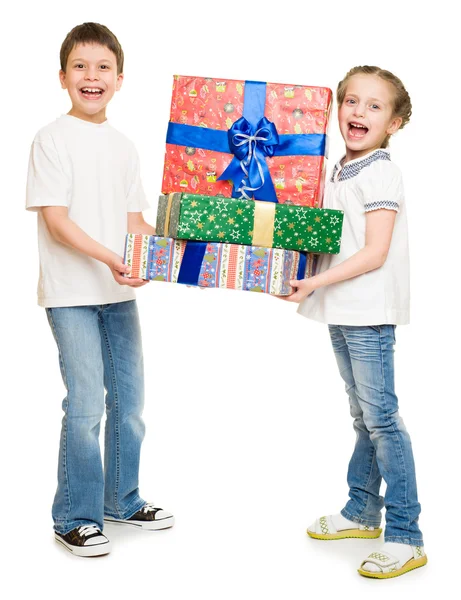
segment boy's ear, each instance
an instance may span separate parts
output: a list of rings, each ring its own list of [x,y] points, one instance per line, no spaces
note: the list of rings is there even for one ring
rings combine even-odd
[[[116,91],[119,91],[122,85],[124,77],[124,75],[125,74],[121,73],[117,76],[116,86],[115,87]]]
[[[400,127],[402,123],[403,119],[400,117],[395,117],[391,122],[389,126],[386,131],[387,134],[390,135],[394,134]]]
[[[62,89],[66,89],[67,88],[66,83],[66,73],[61,69],[59,72],[59,77]]]

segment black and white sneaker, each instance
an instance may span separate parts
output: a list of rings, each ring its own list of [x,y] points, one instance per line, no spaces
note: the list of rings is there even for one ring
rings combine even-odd
[[[55,540],[76,556],[87,557],[101,556],[107,554],[111,551],[111,544],[107,537],[102,533],[98,527],[91,525],[78,527],[63,535],[55,532]]]
[[[123,520],[114,518],[109,516],[104,517],[104,522],[123,524],[129,525],[148,530],[158,530],[170,528],[174,525],[174,516],[161,508],[157,508],[151,503],[146,503],[141,509],[128,519]]]

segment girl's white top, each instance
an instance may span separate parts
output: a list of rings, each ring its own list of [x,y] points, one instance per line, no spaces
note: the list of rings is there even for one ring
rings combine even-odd
[[[391,243],[386,261],[382,267],[350,279],[319,288],[299,305],[298,312],[305,317],[328,324],[361,326],[387,324],[409,324],[409,254],[407,220],[401,171],[391,160],[387,150],[380,149],[341,165],[342,160],[336,164],[325,188],[324,208],[344,210],[344,218],[340,253],[335,255],[321,255],[317,271],[322,272],[338,265],[365,247],[366,212],[383,209],[392,210],[397,212]]]
[[[31,148],[28,174],[26,208],[38,212],[38,240],[40,260],[40,271],[38,287],[38,305],[46,307],[55,307],[106,304],[135,299],[135,292],[131,287],[117,284],[106,265],[55,240],[49,232],[40,209],[44,206],[60,206],[68,208],[68,216],[91,237],[123,258],[128,212],[140,212],[148,207],[141,181],[138,155],[132,142],[108,123],[94,124],[69,115],[63,115],[37,133]]]

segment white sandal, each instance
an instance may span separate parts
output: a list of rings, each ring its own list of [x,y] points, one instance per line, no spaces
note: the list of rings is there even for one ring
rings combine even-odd
[[[413,557],[402,565],[399,559],[388,553],[373,552],[363,561],[358,571],[362,575],[366,577],[382,579],[396,577],[401,575],[411,570],[424,566],[427,562],[427,557],[422,546],[411,546],[413,553]],[[371,563],[379,567],[381,571],[377,572],[364,570],[363,567],[367,563]]]
[[[321,517],[315,521],[313,527],[307,529],[307,534],[312,538],[322,540],[336,540],[350,538],[373,539],[379,538],[382,532],[382,528],[377,528],[357,523],[357,527],[352,529],[337,530],[332,521],[331,515]]]

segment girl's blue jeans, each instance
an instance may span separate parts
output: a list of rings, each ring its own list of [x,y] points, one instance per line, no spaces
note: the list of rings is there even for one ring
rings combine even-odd
[[[418,501],[415,468],[410,438],[398,410],[398,400],[394,390],[394,357],[395,325],[367,326],[349,326],[329,325],[330,336],[341,376],[345,382],[346,391],[349,397],[350,410],[356,435],[356,443],[349,465],[347,478],[350,498],[341,513],[347,519],[369,526],[378,527],[381,521],[381,510],[385,505],[386,513],[385,541],[422,546],[423,540],[418,524],[420,505]],[[380,487],[383,478],[387,486],[385,497],[380,496]]]
[[[61,372],[67,394],[62,403],[63,415],[59,454],[58,481],[52,512],[55,531],[64,534],[81,525],[97,525],[102,531],[104,514],[123,519],[130,517],[146,503],[139,496],[138,481],[140,451],[145,429],[141,415],[144,401],[143,361],[141,335],[136,300],[103,305],[51,308],[46,309],[48,320],[58,347]],[[99,443],[100,422],[106,409],[103,468]]]

